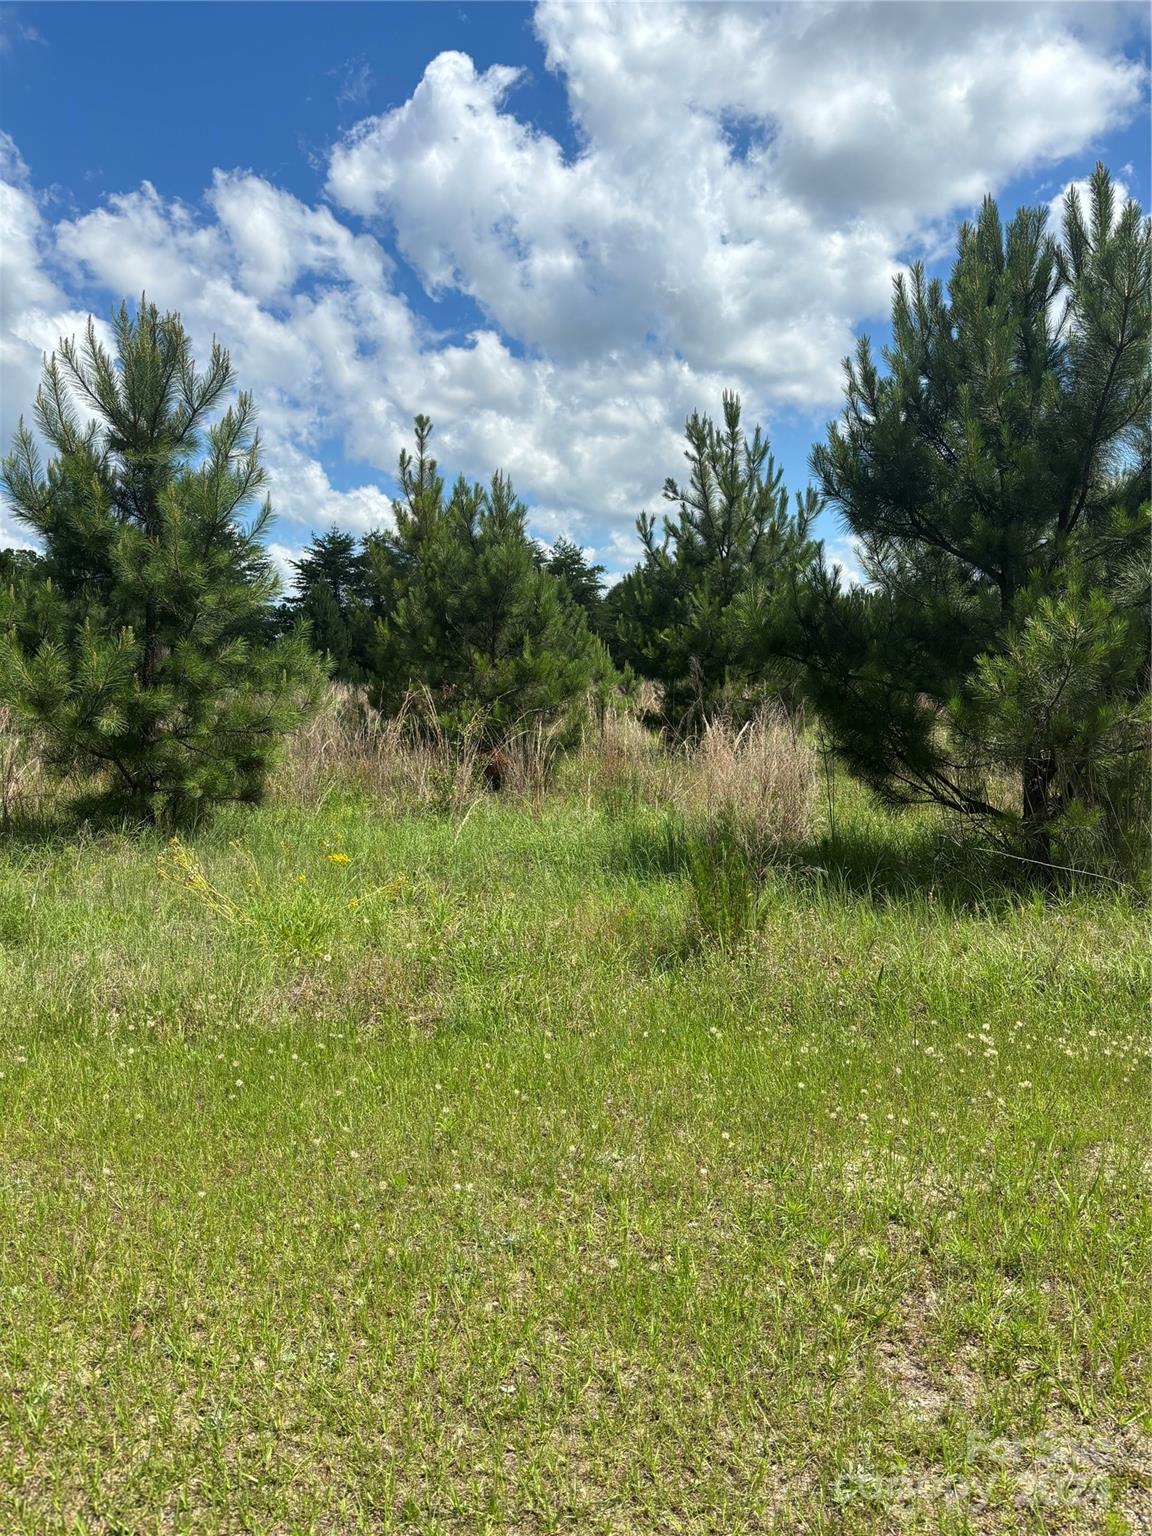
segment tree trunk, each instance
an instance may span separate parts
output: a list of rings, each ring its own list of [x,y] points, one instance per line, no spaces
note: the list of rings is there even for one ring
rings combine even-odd
[[[1051,866],[1051,836],[1050,829],[1052,810],[1050,793],[1052,777],[1052,766],[1045,756],[1025,761],[1022,773],[1022,810],[1029,857],[1046,866]]]

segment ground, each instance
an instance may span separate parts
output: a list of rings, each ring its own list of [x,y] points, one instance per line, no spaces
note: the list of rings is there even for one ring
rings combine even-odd
[[[935,826],[852,804],[770,868],[748,932],[710,928],[693,893],[690,826],[674,808],[592,791],[400,814],[350,792],[231,813],[176,846],[155,834],[15,834],[0,850],[0,1532],[443,1533],[1145,1532],[1152,1528],[1147,1476],[1148,1072],[1146,910],[1106,884],[1054,898],[949,864]]]

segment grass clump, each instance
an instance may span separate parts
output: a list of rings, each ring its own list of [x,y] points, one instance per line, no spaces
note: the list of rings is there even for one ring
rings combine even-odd
[[[686,863],[692,902],[690,925],[691,935],[703,941],[714,941],[727,948],[737,945],[760,926],[764,897],[764,871],[759,859],[755,836],[730,809],[709,820],[687,841]]]

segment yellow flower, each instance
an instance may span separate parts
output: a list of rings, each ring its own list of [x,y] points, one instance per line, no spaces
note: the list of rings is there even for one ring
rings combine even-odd
[[[350,855],[341,851],[333,852],[326,855],[328,862],[335,864],[348,864],[350,861]]]
[[[346,904],[349,909],[355,910],[360,904],[359,898],[353,897],[348,900]]]

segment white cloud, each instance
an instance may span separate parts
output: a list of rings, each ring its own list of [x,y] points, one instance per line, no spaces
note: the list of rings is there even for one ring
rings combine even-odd
[[[229,346],[238,376],[260,403],[274,501],[280,518],[306,528],[336,520],[359,530],[388,516],[390,502],[375,486],[334,491],[314,450],[336,438],[347,456],[388,475],[410,437],[413,411],[425,410],[437,424],[434,448],[448,470],[486,478],[497,465],[506,469],[522,492],[562,509],[544,518],[545,531],[573,533],[597,519],[630,523],[680,454],[679,425],[704,394],[717,399],[726,375],[691,369],[681,360],[647,350],[563,364],[540,355],[520,356],[491,329],[479,329],[460,342],[444,344],[431,334],[390,286],[392,267],[375,241],[342,228],[327,209],[314,210],[254,176],[217,176],[207,201],[215,217],[208,223],[179,203],[165,203],[151,186],[110,199],[106,207],[57,227],[55,249],[85,281],[113,291],[145,292],[160,305],[179,309],[201,352],[215,333]],[[284,246],[292,246],[295,272],[274,257]]]
[[[274,503],[278,532],[287,523],[301,530],[312,528],[324,529],[334,523],[358,533],[391,524],[391,502],[377,486],[365,485],[344,492],[333,488],[321,463],[286,444],[277,444],[266,456],[270,480],[277,488]]]
[[[839,573],[843,586],[848,587],[866,586],[870,584],[864,568],[862,547],[859,540],[847,533],[842,533],[826,541],[825,552],[828,564]]]
[[[266,549],[281,583],[282,592],[290,592],[294,586],[295,573],[291,563],[299,558],[301,551],[299,547],[289,547],[271,540],[266,543]]]
[[[350,213],[387,220],[401,249],[433,292],[454,287],[474,298],[502,331],[560,361],[628,355],[653,345],[699,368],[741,377],[778,404],[821,405],[836,399],[854,322],[885,312],[899,251],[929,235],[933,222],[1024,168],[1068,155],[1136,109],[1144,84],[1139,64],[1094,50],[1050,12],[943,6],[570,6],[546,2],[536,13],[549,67],[562,76],[585,148],[568,162],[557,142],[514,117],[515,70],[497,66],[479,73],[466,55],[448,52],[433,60],[407,103],[361,123],[333,150],[327,190]]]
[[[67,291],[78,283],[113,300],[142,293],[182,314],[200,353],[216,333],[258,401],[285,560],[310,528],[336,521],[359,530],[388,516],[388,494],[368,481],[389,475],[419,409],[436,421],[435,449],[447,471],[485,477],[499,464],[534,507],[534,527],[546,539],[565,532],[614,565],[635,559],[634,516],[658,505],[664,476],[680,467],[682,422],[693,408],[716,408],[723,386],[740,388],[750,422],[789,408],[834,411],[855,326],[887,314],[890,278],[910,250],[936,248],[951,216],[1016,175],[1081,151],[1140,107],[1145,70],[1116,51],[1117,33],[1080,9],[1015,6],[566,6],[547,2],[535,14],[548,66],[563,85],[581,148],[575,156],[516,115],[518,72],[447,52],[432,60],[406,103],[360,123],[332,149],[327,190],[334,206],[313,206],[246,170],[218,171],[195,207],[169,198],[148,181],[83,216],[50,224],[11,142],[0,142],[3,297],[0,322],[4,431],[31,398],[42,351],[84,318]],[[483,316],[467,336],[437,334],[399,291],[390,242],[433,295],[467,295]],[[364,484],[335,488],[339,460],[365,465]]]
[[[46,39],[35,27],[22,22],[10,7],[0,7],[0,56],[6,55],[14,51],[18,45],[25,43],[47,47]]]
[[[75,308],[44,267],[44,250],[51,240],[26,166],[10,136],[0,132],[0,444],[5,452],[22,415],[31,423],[33,404],[45,354],[53,349],[61,336],[81,330],[87,319],[86,311]],[[0,507],[0,545],[25,545],[26,541],[6,508]]]
[[[384,216],[394,226],[399,247],[432,292],[455,287],[473,297],[500,330],[562,363],[657,351],[682,357],[691,368],[751,375],[778,400],[809,404],[835,397],[839,358],[850,343],[852,321],[860,312],[884,307],[894,263],[884,232],[860,218],[831,234],[801,204],[769,195],[761,166],[733,161],[720,119],[672,99],[660,134],[646,137],[625,119],[619,125],[622,143],[606,141],[567,165],[555,141],[534,132],[503,109],[517,73],[497,66],[480,75],[466,56],[450,52],[435,59],[407,104],[359,126],[333,153],[328,188],[340,205],[361,216]],[[638,100],[664,88],[652,76],[633,83]]]

